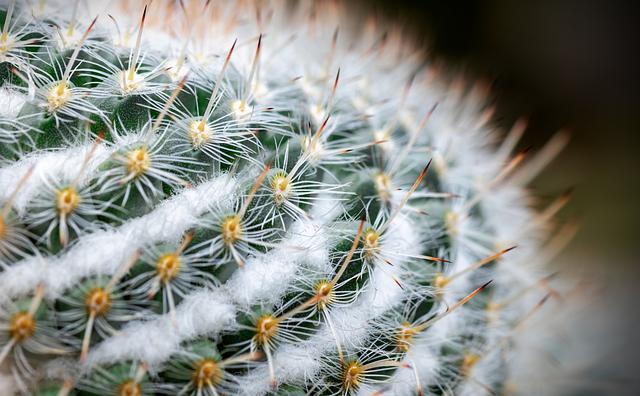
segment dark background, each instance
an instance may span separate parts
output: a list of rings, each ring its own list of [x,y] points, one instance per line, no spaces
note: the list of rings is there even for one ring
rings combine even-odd
[[[471,79],[482,78],[492,82],[492,99],[497,108],[493,122],[507,130],[516,118],[525,116],[530,124],[521,146],[541,147],[557,130],[567,128],[573,133],[570,145],[533,183],[534,190],[543,197],[558,195],[569,187],[575,187],[572,202],[560,215],[566,218],[577,218],[581,225],[578,235],[554,265],[568,278],[588,275],[600,292],[586,322],[575,323],[570,336],[583,341],[577,354],[588,356],[596,343],[601,346],[595,366],[586,370],[586,376],[577,394],[640,395],[639,377],[640,311],[638,302],[640,285],[640,231],[640,152],[640,56],[640,16],[635,1],[577,1],[544,0],[526,1],[506,0],[476,1],[394,1],[371,0],[349,3],[355,18],[361,15],[374,14],[403,26],[410,37],[429,52],[431,59],[443,61]]]
[[[573,131],[571,145],[534,184],[540,193],[560,193],[569,186],[575,187],[572,209],[582,220],[582,229],[573,247],[582,246],[612,261],[635,266],[640,249],[635,228],[640,225],[640,176],[635,173],[640,170],[638,150],[640,146],[640,17],[634,1],[577,1],[545,0],[527,1],[505,0],[477,1],[399,1],[370,0],[353,3],[354,13],[373,13],[403,25],[419,44],[428,49],[432,58],[445,61],[468,76],[492,81],[493,97],[497,110],[494,122],[508,129],[515,119],[523,116],[529,119],[529,128],[521,145],[539,147],[561,128]]]

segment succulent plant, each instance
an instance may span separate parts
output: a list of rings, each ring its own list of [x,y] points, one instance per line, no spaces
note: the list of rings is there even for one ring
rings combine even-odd
[[[559,135],[535,155],[514,151],[525,128],[521,121],[505,136],[492,125],[484,87],[454,78],[406,44],[399,28],[382,29],[374,20],[355,33],[337,30],[341,4],[174,2],[116,2],[107,8],[99,1],[49,2],[10,1],[2,7],[0,45],[0,355],[5,393],[139,396],[157,394],[204,395],[399,394],[505,394],[518,389],[509,362],[523,352],[515,342],[519,330],[554,292],[544,267],[562,242],[548,236],[550,220],[566,201],[565,194],[537,214],[524,187],[564,145],[565,135]]]

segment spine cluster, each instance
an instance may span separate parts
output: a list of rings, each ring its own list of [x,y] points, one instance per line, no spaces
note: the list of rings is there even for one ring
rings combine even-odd
[[[336,29],[342,7],[337,2],[286,10],[287,3],[241,4],[192,1],[116,2],[106,9],[101,1],[33,2],[12,1],[0,8],[0,391],[40,395],[204,395],[507,394],[519,390],[510,370],[518,333],[543,304],[557,295],[543,267],[566,241],[567,229],[549,238],[550,221],[568,200],[564,194],[539,213],[532,212],[524,187],[566,143],[560,134],[535,155],[514,151],[525,126],[519,122],[504,138],[492,129],[482,87],[449,79],[403,43],[403,36],[391,27],[385,31],[372,21],[354,35]]]

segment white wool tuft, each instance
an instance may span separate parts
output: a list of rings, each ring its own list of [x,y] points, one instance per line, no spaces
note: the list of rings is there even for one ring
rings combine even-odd
[[[18,115],[23,106],[27,99],[26,95],[14,89],[9,89],[5,87],[0,87],[0,116],[9,119],[15,119]]]
[[[233,297],[234,301],[241,305],[246,306],[259,302],[276,304],[295,278],[299,267],[304,264],[316,268],[324,268],[328,262],[328,255],[327,238],[320,224],[310,220],[300,220],[289,229],[287,237],[281,242],[279,247],[274,249],[263,255],[250,258],[245,264],[244,268],[240,268],[226,284],[226,288]]]
[[[318,350],[315,344],[303,345],[295,345],[287,344],[279,348],[278,356],[286,356],[286,359],[281,358],[276,360],[274,366],[277,379],[280,383],[299,384],[315,379],[322,366],[322,362],[318,354]],[[242,394],[248,396],[255,396],[262,395],[268,392],[271,386],[267,367],[262,366],[255,369],[244,377],[241,377],[241,384]]]
[[[201,290],[187,296],[177,308],[175,314],[175,322],[171,321],[171,316],[167,314],[151,320],[134,322],[127,325],[116,335],[106,340],[92,351],[89,356],[88,365],[103,364],[126,360],[142,361],[152,366],[164,362],[173,354],[179,351],[182,342],[203,335],[213,336],[232,325],[235,317],[235,310],[226,296],[219,291]]]
[[[419,374],[420,383],[424,393],[426,386],[435,383],[435,379],[438,375],[438,371],[442,363],[438,355],[428,346],[417,344],[411,347],[410,357],[405,357],[404,362],[411,366],[398,369],[391,380],[392,388],[388,390],[388,394],[396,396],[415,395],[418,383],[414,371],[414,367]]]

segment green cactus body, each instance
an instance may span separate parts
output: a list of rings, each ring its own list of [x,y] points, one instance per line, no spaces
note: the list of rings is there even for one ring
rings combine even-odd
[[[337,34],[331,16],[337,6],[301,6],[289,13],[275,4],[263,4],[256,10],[246,5],[161,1],[145,6],[136,2],[117,2],[94,19],[103,3],[96,1],[52,4],[12,1],[1,9],[0,57],[2,106],[0,113],[0,341],[3,394],[136,396],[162,394],[199,395],[410,394],[488,394],[506,392],[510,374],[506,356],[518,352],[510,346],[519,326],[550,292],[538,260],[548,216],[532,213],[522,187],[562,142],[557,139],[527,166],[523,153],[511,154],[521,131],[516,130],[497,145],[480,93],[461,84],[448,85],[402,43],[402,36],[392,30],[383,40],[375,27],[349,38]]]

